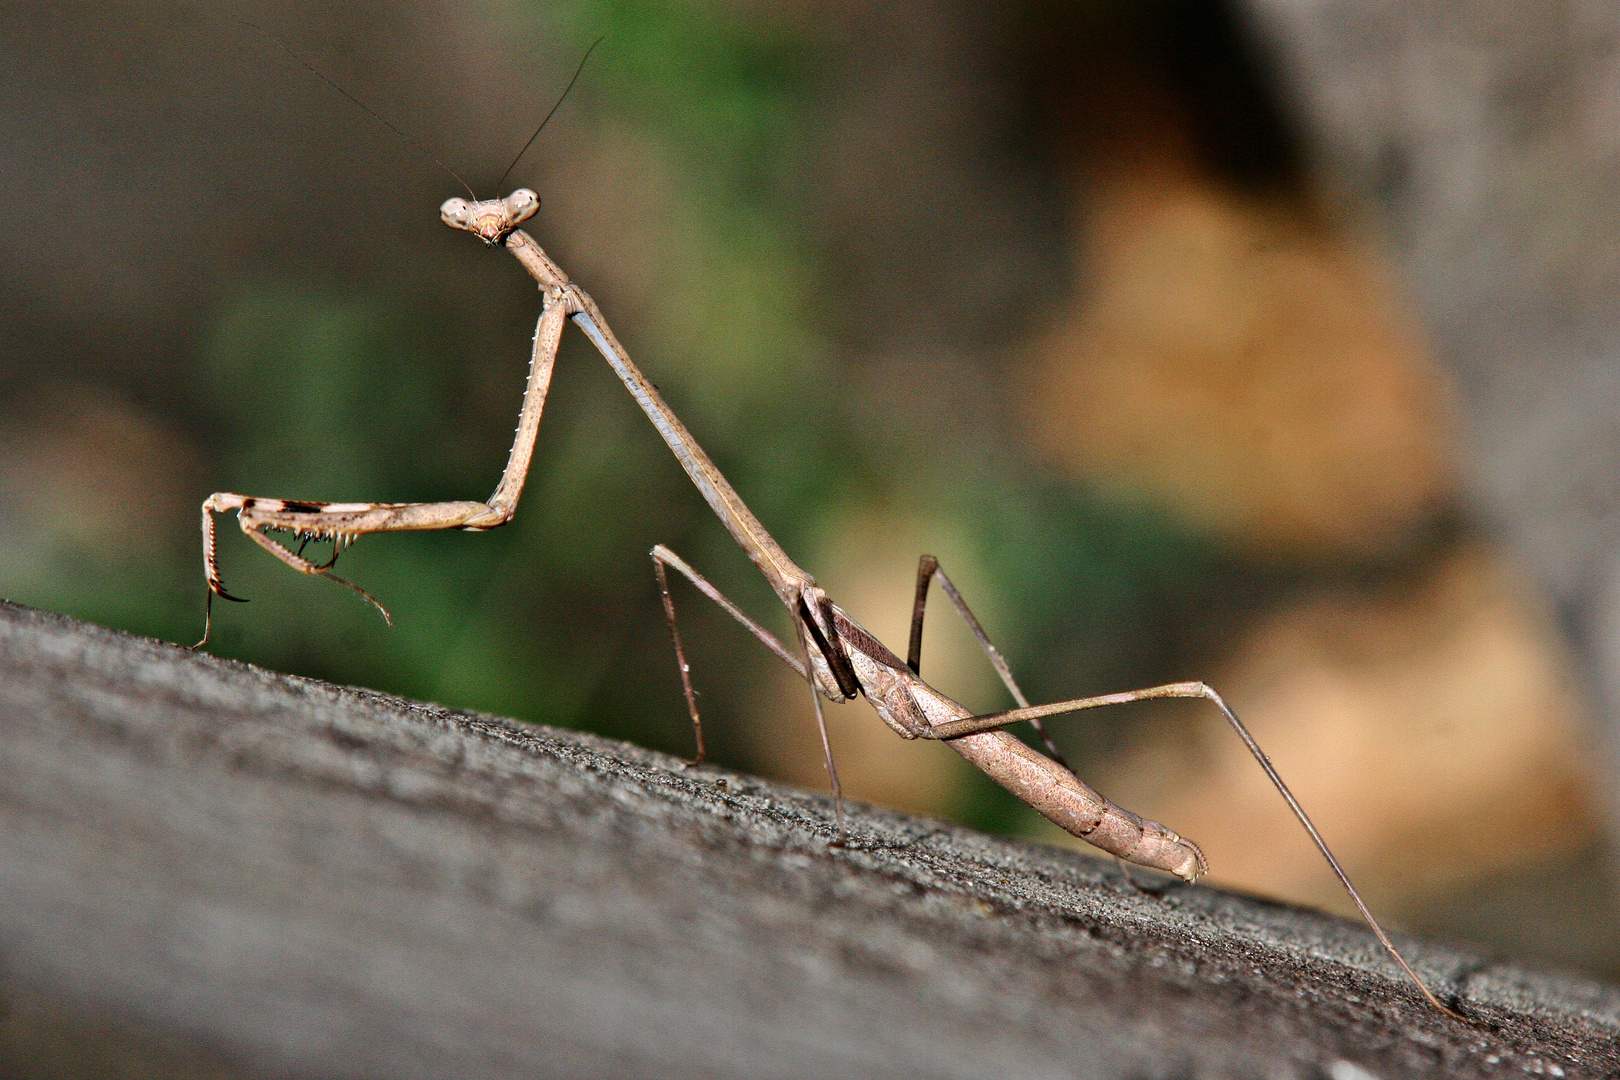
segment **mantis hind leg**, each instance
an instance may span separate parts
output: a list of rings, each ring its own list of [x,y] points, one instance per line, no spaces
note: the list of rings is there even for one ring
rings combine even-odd
[[[1094,708],[1146,700],[1172,698],[1201,698],[1214,704],[1247,747],[1305,830],[1356,907],[1383,947],[1417,986],[1426,1000],[1438,1010],[1456,1019],[1467,1020],[1460,1013],[1440,1001],[1399,951],[1370,910],[1309,817],[1247,728],[1217,692],[1203,682],[1181,682],[1143,689],[1072,700],[1039,706],[1022,706],[1016,709],[936,725],[920,737],[947,739],[998,729],[1017,722]]]
[[[920,676],[920,659],[924,618],[930,583],[935,576],[969,628],[1006,688],[1021,708],[1029,708],[1029,701],[1018,686],[1004,657],[991,641],[982,626],[934,556],[925,554],[919,558],[917,585],[911,625],[907,663],[913,674]],[[1039,736],[1049,756],[1063,766],[1068,767],[1059,749],[1037,716],[1027,719]]]

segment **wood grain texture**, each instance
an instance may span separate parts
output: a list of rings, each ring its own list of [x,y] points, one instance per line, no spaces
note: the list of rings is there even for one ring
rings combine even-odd
[[[1428,1010],[1362,926],[1196,886],[1154,897],[1131,890],[1110,863],[895,814],[852,808],[850,843],[836,848],[826,800],[619,744],[283,675],[0,603],[0,1072],[9,1075],[456,1077],[1336,1076],[1393,1076],[1620,1075],[1620,990],[1404,941],[1422,973],[1486,1026],[1459,1026]]]

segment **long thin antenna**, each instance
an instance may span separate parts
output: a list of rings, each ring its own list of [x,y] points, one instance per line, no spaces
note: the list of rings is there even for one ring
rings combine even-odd
[[[264,36],[305,69],[388,129],[404,142],[442,169],[462,186],[473,200],[477,201],[477,195],[462,177],[428,150],[424,145],[388,120],[334,80],[326,75],[274,34],[262,27],[245,19],[237,18],[238,23]]]
[[[522,158],[566,98],[578,79],[591,55],[606,37],[604,35],[593,42],[582,58],[573,76],[552,108],[531,135],[502,175],[496,185],[496,195],[502,190],[506,178]]]

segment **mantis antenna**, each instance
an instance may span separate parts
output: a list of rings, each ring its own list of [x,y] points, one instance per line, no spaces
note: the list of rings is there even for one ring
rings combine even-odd
[[[508,176],[525,154],[574,87],[591,55],[606,37],[604,35],[597,38],[587,50],[579,63],[573,76],[551,109],[527,140],[497,182],[494,189],[498,192],[502,189]]]
[[[277,36],[259,25],[237,17],[237,22],[263,36],[302,67],[397,136],[408,146],[415,150],[450,176],[473,198],[477,197],[473,189],[458,173],[432,153],[419,141],[398,127],[311,63]]]

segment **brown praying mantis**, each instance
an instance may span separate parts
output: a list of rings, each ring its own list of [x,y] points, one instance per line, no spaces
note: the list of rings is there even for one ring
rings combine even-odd
[[[512,520],[528,473],[561,338],[570,320],[590,339],[644,411],[721,522],[764,576],[788,611],[795,637],[791,648],[751,618],[671,550],[659,544],[650,552],[696,740],[696,761],[704,757],[701,720],[666,571],[673,567],[810,684],[840,838],[843,834],[841,794],[821,702],[865,698],[900,738],[940,740],[1059,827],[1122,860],[1196,882],[1209,868],[1195,843],[1112,803],[1074,776],[1042,726],[1041,719],[1098,707],[1162,698],[1202,698],[1215,705],[1249,749],[1318,848],[1379,940],[1435,1009],[1464,1020],[1435,996],[1383,931],[1311,821],[1242,722],[1212,688],[1197,681],[1031,706],[965,600],[931,555],[920,559],[907,659],[903,661],[827,596],[810,574],[793,562],[761,524],[617,340],[594,301],[518,226],[538,212],[540,200],[532,190],[518,189],[501,200],[448,199],[439,212],[445,224],[508,250],[538,283],[542,300],[517,434],[498,485],[489,500],[424,503],[317,503],[216,492],[202,504],[203,561],[209,597],[202,646],[211,632],[213,596],[233,601],[219,574],[214,514],[235,512],[246,535],[292,569],[341,583],[367,599],[388,619],[388,612],[362,588],[330,572],[339,554],[362,535],[417,530],[487,531]],[[937,578],[1019,707],[979,716],[926,683],[920,676],[922,630],[930,583]],[[332,543],[331,559],[318,564],[269,535],[273,530]],[[1023,721],[1035,727],[1049,753],[1039,753],[1005,729]]]

